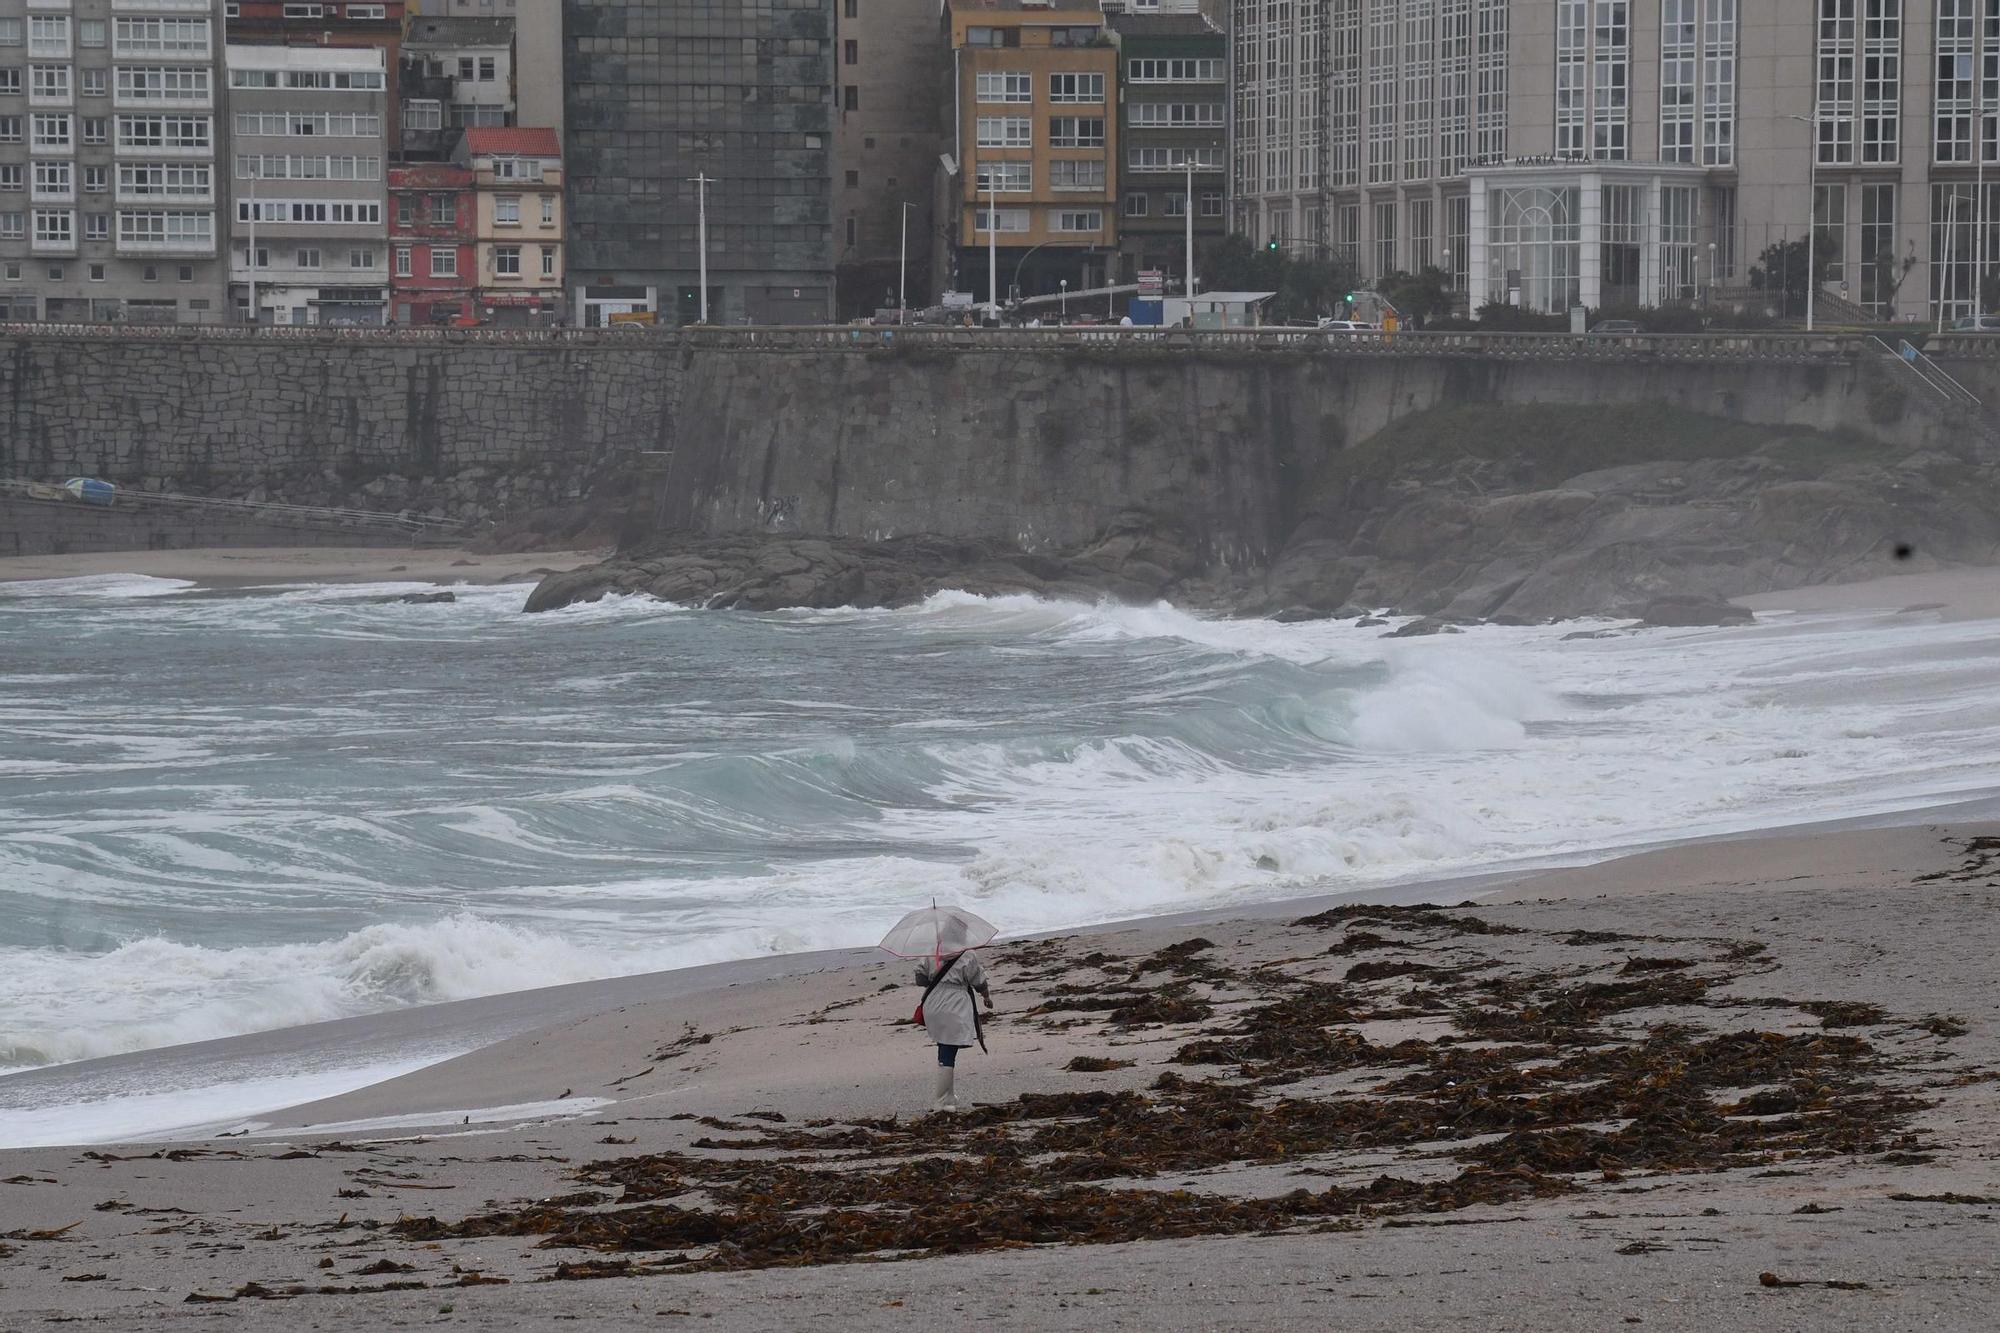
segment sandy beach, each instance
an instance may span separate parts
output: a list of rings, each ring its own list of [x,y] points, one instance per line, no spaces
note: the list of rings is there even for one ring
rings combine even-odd
[[[1965,815],[1906,814],[1884,827],[1841,826],[1686,843],[1577,868],[1451,881],[1007,941],[985,952],[999,1003],[984,1051],[961,1058],[961,1114],[929,1113],[931,1050],[907,1020],[917,994],[906,965],[865,950],[766,958],[388,1013],[38,1071],[21,1079],[140,1089],[222,1079],[243,1062],[315,1064],[347,1051],[432,1049],[435,1064],[335,1096],[140,1142],[0,1151],[0,1328],[155,1329],[220,1319],[237,1328],[331,1329],[420,1323],[498,1329],[596,1327],[1198,1329],[1990,1328],[1996,1296],[1992,1230],[2000,1215],[1999,827]],[[0,561],[0,579],[130,573],[221,582],[381,579],[498,581],[591,558],[414,552],[226,552]],[[2000,613],[1993,571],[1953,571],[1749,599],[1761,611],[1861,611],[1969,620]]]
[[[1927,826],[1702,844],[1516,881],[1468,908],[1350,906],[1293,917],[1138,925],[998,946],[988,954],[1001,998],[986,1054],[967,1052],[962,1084],[975,1108],[955,1117],[926,1114],[928,1049],[904,1021],[915,994],[900,963],[860,954],[809,971],[658,1000],[631,999],[373,1087],[269,1117],[246,1134],[141,1146],[0,1153],[0,1324],[149,1328],[222,1314],[253,1327],[338,1328],[366,1321],[540,1329],[583,1316],[614,1328],[699,1319],[706,1328],[901,1327],[979,1319],[1014,1327],[1723,1328],[1990,1327],[1992,1223],[2000,1206],[2000,1017],[1990,983],[2000,846],[1991,828]]]
[[[240,548],[9,557],[0,558],[0,582],[59,579],[125,574],[233,586],[284,583],[406,582],[486,584],[531,581],[546,573],[576,568],[606,557],[608,551],[479,554],[453,548],[298,548]]]

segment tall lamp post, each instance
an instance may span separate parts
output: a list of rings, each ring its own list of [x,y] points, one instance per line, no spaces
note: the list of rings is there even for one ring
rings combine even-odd
[[[260,323],[258,302],[259,290],[257,267],[257,227],[259,208],[257,186],[261,168],[261,155],[251,158],[250,183],[250,211],[248,241],[248,261],[249,279],[248,302],[250,324],[254,327]]]
[[[1814,114],[1809,116],[1791,116],[1790,118],[1807,125],[1810,130],[1808,164],[1808,268],[1806,276],[1806,331],[1811,334],[1815,328],[1817,201],[1816,175],[1817,157],[1817,128],[1819,120],[1816,108]]]
[[[997,188],[998,174],[993,163],[988,162],[985,167],[988,177],[988,215],[989,301],[988,306],[989,322],[997,327],[1000,321],[997,294]]]
[[[704,171],[692,180],[698,185],[698,274],[699,322],[705,326],[709,321],[707,281],[706,213],[705,209],[706,185],[713,182],[713,178],[707,178]]]
[[[1196,294],[1194,234],[1194,183],[1195,154],[1190,151],[1185,156],[1184,163],[1186,171],[1185,224],[1185,295],[1191,300]]]
[[[915,204],[905,200],[901,207],[901,239],[899,251],[898,324],[907,323],[907,258],[908,212]]]

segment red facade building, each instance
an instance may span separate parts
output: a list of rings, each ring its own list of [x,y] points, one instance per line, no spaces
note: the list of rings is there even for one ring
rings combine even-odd
[[[418,163],[391,167],[388,172],[391,293],[390,321],[399,325],[447,324],[477,315],[473,299],[477,284],[475,173],[469,167],[448,163]]]

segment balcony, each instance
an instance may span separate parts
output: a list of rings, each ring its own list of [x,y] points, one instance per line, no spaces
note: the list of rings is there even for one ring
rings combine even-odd
[[[113,94],[113,105],[115,109],[145,113],[174,114],[185,112],[206,112],[213,109],[213,96],[207,92],[189,96],[166,96],[138,94],[120,89]]]
[[[214,201],[213,189],[167,192],[156,190],[143,190],[120,184],[115,191],[115,202],[122,205],[165,207],[192,205],[212,205]]]
[[[27,8],[31,11],[56,11],[67,12],[72,8],[71,0],[27,0]]]
[[[115,253],[121,256],[177,256],[212,257],[217,252],[213,238],[204,239],[176,238],[171,239],[143,240],[121,237],[115,243]]]
[[[39,255],[74,255],[78,253],[78,247],[75,235],[65,238],[55,238],[36,236],[30,242],[30,252]]]
[[[54,188],[37,185],[31,191],[31,202],[38,204],[61,204],[74,203],[76,199],[76,191],[73,184],[60,188]]]
[[[189,13],[205,15],[210,12],[211,7],[207,0],[112,0],[111,7],[114,13]],[[69,7],[68,0],[62,0],[60,7],[65,9]],[[30,8],[34,7],[36,0],[30,0]]]
[[[29,105],[36,108],[68,108],[74,105],[73,92],[69,87],[57,92],[30,88]]]

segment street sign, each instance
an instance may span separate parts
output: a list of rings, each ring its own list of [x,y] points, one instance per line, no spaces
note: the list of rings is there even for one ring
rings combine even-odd
[[[1163,270],[1142,270],[1138,276],[1138,298],[1143,299],[1158,299],[1164,295],[1165,277]]]

